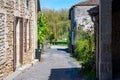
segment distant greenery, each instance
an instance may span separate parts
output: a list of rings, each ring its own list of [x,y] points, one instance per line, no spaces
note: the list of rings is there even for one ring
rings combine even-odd
[[[75,40],[75,49],[76,59],[81,62],[82,68],[81,72],[86,75],[87,78],[88,76],[89,80],[94,80],[95,76],[95,58],[94,49],[95,45],[94,40],[94,34],[92,34],[88,31],[86,32],[81,29],[76,31],[77,33]]]
[[[54,42],[55,41],[51,42],[51,44],[56,45],[63,45],[61,46],[67,45],[67,41],[56,41]]]
[[[70,26],[70,22],[68,18],[69,11],[65,9],[62,9],[58,11],[53,10],[49,9],[42,9],[42,12],[48,20],[48,27],[49,29],[52,33],[46,37],[46,40],[50,42],[50,43],[55,42],[57,42],[62,41],[67,42],[69,32]]]

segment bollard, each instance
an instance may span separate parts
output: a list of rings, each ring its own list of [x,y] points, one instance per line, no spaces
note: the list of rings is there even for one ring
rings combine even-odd
[[[39,47],[37,50],[36,48],[35,59],[38,59],[40,62],[41,58],[41,49]]]

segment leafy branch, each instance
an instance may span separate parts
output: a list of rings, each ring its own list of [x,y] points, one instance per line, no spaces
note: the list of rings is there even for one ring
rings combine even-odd
[[[40,44],[44,42],[45,40],[46,35],[50,34],[50,30],[48,28],[48,22],[47,17],[45,17],[43,13],[39,13],[38,16],[38,24],[37,22],[38,26],[38,34],[37,32],[38,36],[38,47],[40,47]]]

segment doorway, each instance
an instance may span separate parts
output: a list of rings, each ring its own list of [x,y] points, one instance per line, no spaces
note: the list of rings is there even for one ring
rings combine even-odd
[[[120,44],[120,21],[119,23],[120,19],[120,4],[119,6],[120,2],[119,0],[113,0],[112,5],[112,10],[113,8],[112,13],[112,54],[113,52],[112,57],[112,66],[113,70],[112,68],[113,72],[113,78],[118,78],[119,77],[120,79],[119,74],[120,76],[120,51],[119,53],[120,47],[119,48]]]
[[[13,54],[14,61],[13,66],[14,64],[14,71],[21,67],[22,66],[23,58],[23,19],[18,17],[14,17],[13,30],[13,36],[14,34],[13,39],[13,46],[14,56]]]

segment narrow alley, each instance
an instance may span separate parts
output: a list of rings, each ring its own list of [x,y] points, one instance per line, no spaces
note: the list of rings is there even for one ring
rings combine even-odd
[[[81,77],[79,73],[80,67],[80,65],[72,58],[71,58],[69,53],[67,53],[67,47],[56,46],[52,46],[51,49],[49,49],[46,53],[42,55],[42,59],[41,62],[39,62],[31,68],[27,70],[26,70],[14,79],[15,80],[86,80],[82,78],[84,77]]]

